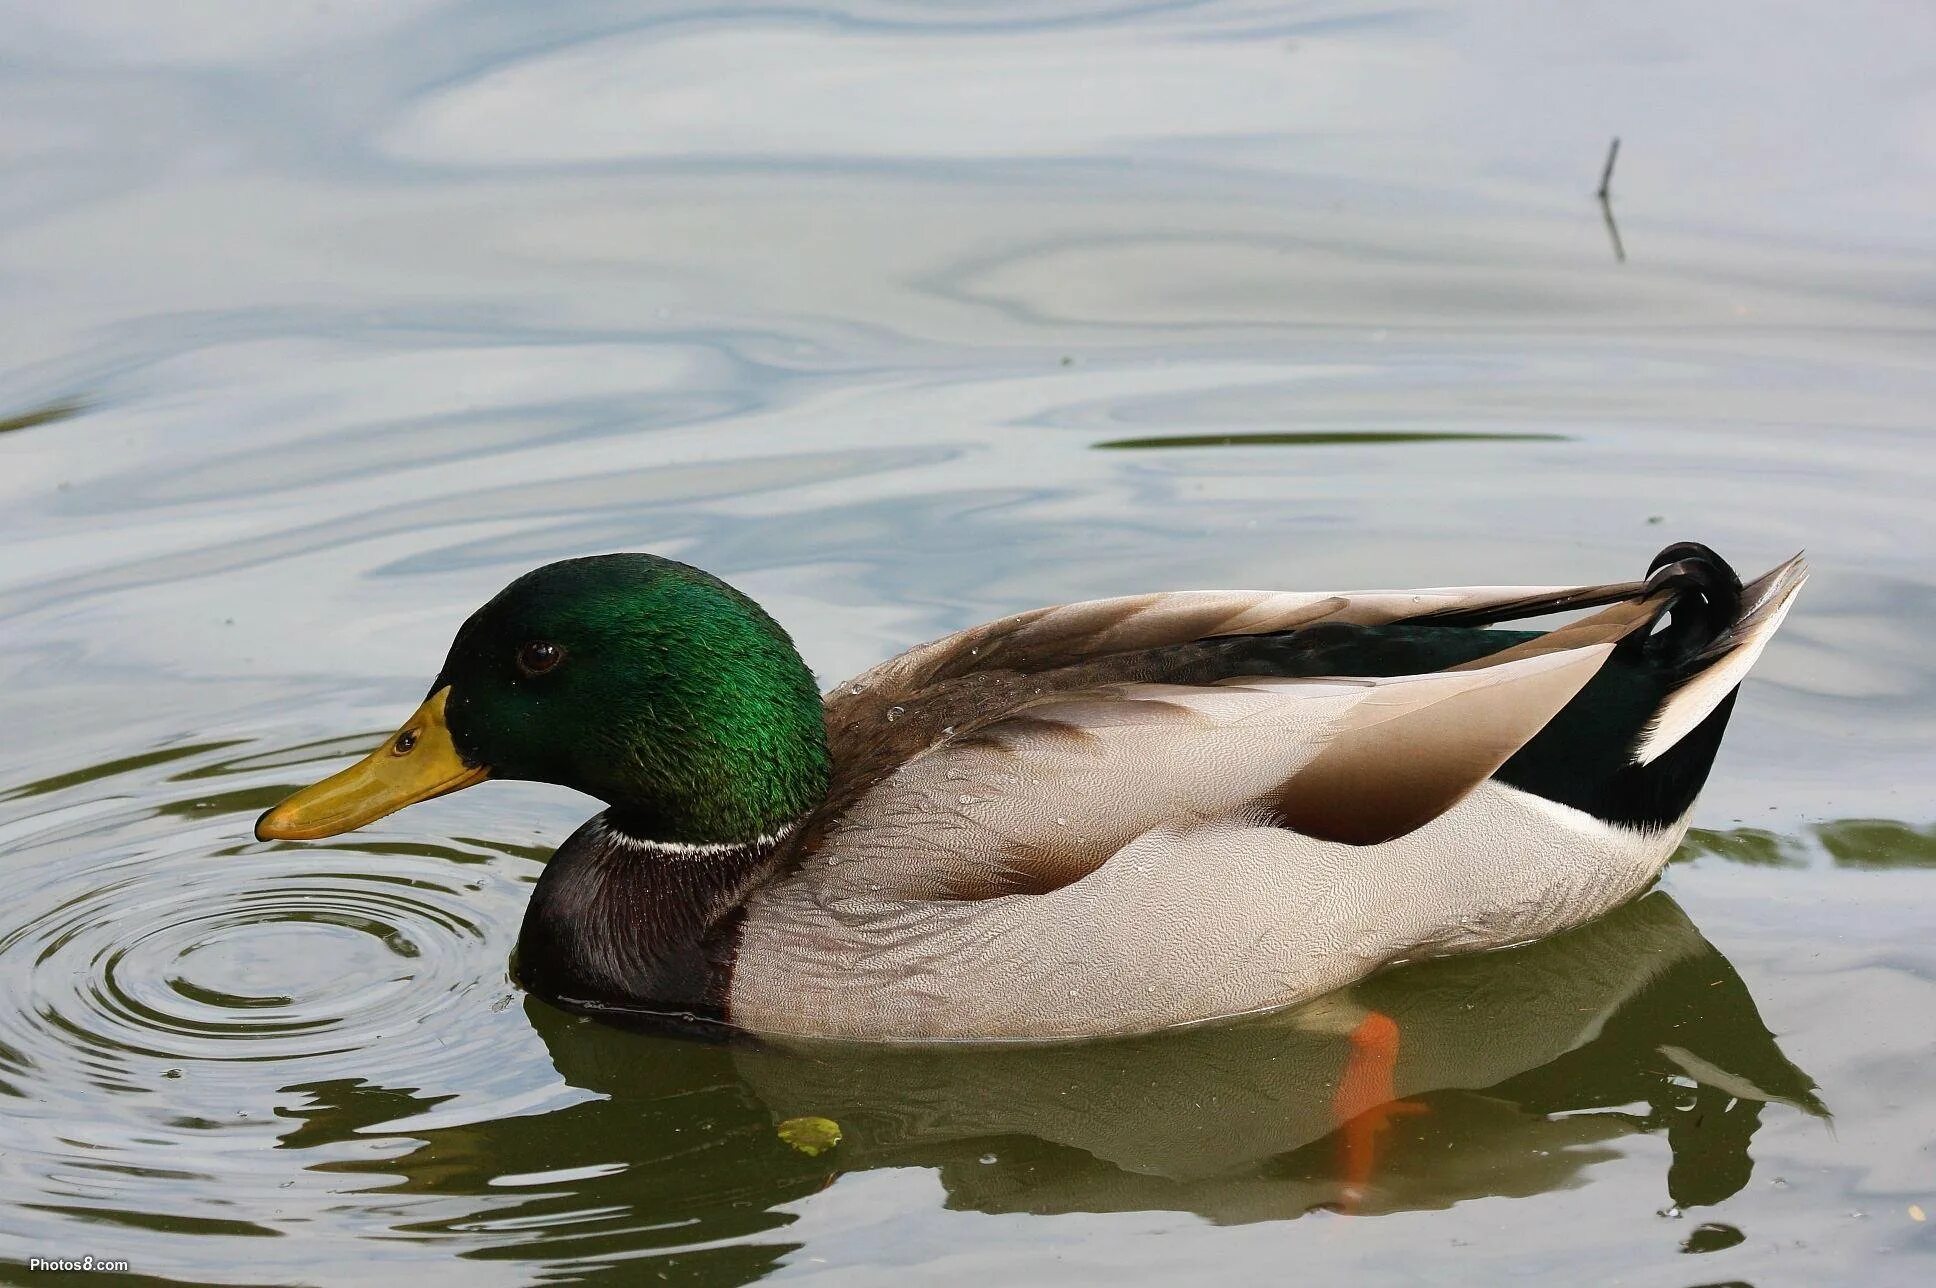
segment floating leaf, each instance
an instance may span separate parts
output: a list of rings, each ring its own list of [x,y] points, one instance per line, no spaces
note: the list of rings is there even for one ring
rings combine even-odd
[[[1514,432],[1360,431],[1304,431],[1153,436],[1110,440],[1092,444],[1099,450],[1138,450],[1225,447],[1294,446],[1342,446],[1474,442],[1570,442],[1566,435],[1550,433]]]
[[[838,1123],[828,1118],[806,1116],[787,1119],[778,1125],[777,1132],[781,1140],[807,1156],[815,1156],[839,1144],[843,1134]]]
[[[73,417],[84,411],[84,406],[79,400],[62,400],[16,414],[0,414],[0,433],[25,429]]]

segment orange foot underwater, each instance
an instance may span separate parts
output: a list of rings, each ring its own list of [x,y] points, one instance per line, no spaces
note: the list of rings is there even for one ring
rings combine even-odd
[[[1368,1014],[1350,1035],[1351,1053],[1333,1101],[1333,1110],[1340,1127],[1338,1139],[1338,1172],[1341,1185],[1339,1211],[1356,1212],[1375,1169],[1379,1140],[1396,1119],[1427,1113],[1429,1108],[1422,1102],[1394,1099],[1393,1076],[1400,1046],[1399,1026],[1387,1015],[1375,1011]]]

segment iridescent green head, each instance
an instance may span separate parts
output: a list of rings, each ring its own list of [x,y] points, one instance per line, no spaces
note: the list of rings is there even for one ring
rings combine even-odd
[[[410,803],[493,776],[573,786],[607,802],[628,831],[646,838],[693,843],[735,842],[774,832],[820,803],[830,773],[821,703],[811,676],[785,632],[752,600],[702,570],[647,554],[614,554],[553,563],[516,579],[461,626],[425,706],[366,761],[289,799],[262,818],[258,835],[291,838],[336,834]]]

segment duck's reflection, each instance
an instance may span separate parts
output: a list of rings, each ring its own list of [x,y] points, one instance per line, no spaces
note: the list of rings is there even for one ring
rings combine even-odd
[[[356,1168],[401,1175],[404,1191],[497,1195],[488,1225],[507,1220],[521,1232],[512,1256],[588,1255],[741,1237],[785,1222],[774,1206],[807,1194],[839,1172],[912,1165],[936,1169],[954,1206],[1000,1213],[1178,1209],[1229,1222],[1291,1217],[1319,1207],[1373,1213],[1443,1206],[1471,1196],[1533,1194],[1571,1184],[1629,1133],[1665,1131],[1673,1155],[1661,1200],[1685,1207],[1719,1202],[1747,1183],[1750,1140],[1769,1101],[1822,1114],[1812,1081],[1782,1055],[1738,975],[1665,893],[1655,893],[1585,928],[1521,949],[1398,969],[1294,1012],[1227,1027],[1063,1048],[889,1050],[855,1047],[707,1046],[615,1030],[530,1002],[528,1012],[563,1078],[602,1097],[547,1114],[412,1131],[413,1151]],[[299,1146],[335,1134],[334,1122],[369,1130],[368,1087],[309,1087],[318,1102],[286,1143]],[[837,1149],[809,1158],[780,1141],[777,1125],[800,1116],[835,1120],[843,1133]],[[548,1177],[520,1193],[505,1177]]]

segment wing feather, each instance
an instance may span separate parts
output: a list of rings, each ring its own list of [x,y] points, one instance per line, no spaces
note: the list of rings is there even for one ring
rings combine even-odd
[[[947,740],[911,759],[858,798],[826,840],[827,869],[816,877],[829,896],[980,899],[1051,890],[1084,876],[1150,829],[1225,817],[1267,821],[1322,839],[1365,845],[1413,831],[1462,799],[1528,740],[1592,677],[1614,645],[1598,641],[1579,648],[1518,658],[1480,669],[1391,678],[1255,679],[1232,685],[1131,684],[1035,701],[969,735]]]
[[[1265,801],[1285,826],[1309,836],[1356,845],[1379,844],[1410,833],[1445,812],[1485,780],[1547,724],[1595,674],[1614,646],[1603,642],[1557,652],[1545,652],[1470,671],[1452,671],[1385,682],[1359,704],[1323,749]]]
[[[1327,622],[1376,626],[1413,619],[1449,624],[1483,624],[1595,606],[1644,594],[1644,582],[1584,587],[1455,587],[1353,592],[1185,591],[1110,598],[1034,609],[977,625],[913,648],[865,672],[829,695],[830,705],[841,705],[847,697],[897,698],[980,671],[1044,672],[1093,660],[1099,656],[1152,649],[1211,637],[1275,633]]]
[[[1014,887],[980,874],[1027,865],[1029,846],[1081,858],[1053,864],[1061,872],[1107,856],[1106,844],[1134,834],[1104,819],[1070,839],[1042,831],[1058,799],[1077,793],[1116,802],[1122,819],[1166,820],[1247,805],[1280,810],[1315,834],[1364,842],[1417,828],[1483,780],[1558,708],[1548,698],[1566,687],[1552,676],[1589,676],[1610,643],[1654,619],[1661,603],[1641,582],[1580,587],[1462,587],[1349,593],[1183,592],[1115,598],[1031,610],[920,645],[835,689],[825,701],[835,772],[825,805],[795,843],[808,856],[836,837],[857,838],[856,819],[883,817],[868,799],[943,772],[995,784],[992,790],[921,791],[930,815],[996,798],[1010,803],[1001,819],[959,821],[957,849],[973,851],[978,827],[998,838],[961,864],[942,862],[931,881],[896,872],[891,879],[978,898]],[[1441,673],[1438,690],[1403,690],[1418,703],[1393,730],[1370,731],[1401,713],[1366,705],[1358,727],[1305,780],[1290,781],[1333,737],[1331,722],[1373,688],[1406,681],[1226,677],[1205,664],[1229,637],[1411,622],[1468,627],[1606,604],[1606,610],[1512,649]],[[1367,790],[1355,808],[1336,786],[1371,783],[1380,755],[1394,767],[1382,794]],[[1528,698],[1485,709],[1506,678],[1523,679]],[[1039,808],[1031,815],[1016,805],[1023,773],[1037,775]],[[1504,669],[1543,657],[1571,657],[1570,664]]]
[[[896,767],[943,739],[980,727],[1047,693],[1109,682],[1165,679],[1165,651],[1219,638],[1287,632],[1327,623],[1370,626],[1417,620],[1456,626],[1563,611],[1644,593],[1644,585],[1624,583],[1589,587],[1458,587],[1356,592],[1186,591],[1112,598],[1035,609],[975,626],[910,649],[833,689],[825,698],[826,720],[836,768],[823,818],[835,817]],[[817,824],[802,835],[814,842],[824,829]]]

